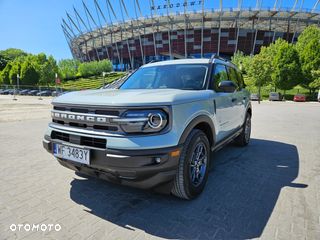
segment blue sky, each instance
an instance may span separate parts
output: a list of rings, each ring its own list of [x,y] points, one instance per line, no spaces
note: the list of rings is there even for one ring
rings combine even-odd
[[[39,0],[0,0],[0,21],[1,25],[0,36],[0,50],[12,47],[22,49],[27,52],[36,54],[42,52],[53,55],[57,60],[65,58],[71,58],[71,54],[60,26],[62,17],[66,17],[66,11],[73,13],[72,7],[75,6],[86,21],[86,19],[81,0],[55,0],[51,1]],[[219,4],[219,0],[205,0],[205,9],[218,8]],[[133,5],[133,0],[124,0],[129,12],[131,18],[135,16]],[[139,0],[141,7],[143,13],[149,12],[149,0]],[[237,0],[223,0],[223,7],[228,8],[233,6],[237,6]],[[83,0],[96,18],[95,12],[94,0]],[[119,20],[121,20],[119,0],[110,0],[115,10],[119,15]],[[281,6],[291,8],[295,1],[293,0],[278,0],[279,3],[282,2]],[[305,8],[311,9],[317,0],[305,0],[303,6]],[[256,1],[248,0],[243,0],[243,7],[256,6]],[[107,17],[106,0],[98,0],[102,9]],[[273,7],[274,1],[264,0],[261,7]],[[155,0],[155,5],[162,5],[166,0]],[[171,0],[171,3],[183,2],[185,0]],[[297,3],[297,8],[301,5],[301,0]],[[179,11],[179,9],[175,9],[172,11]]]

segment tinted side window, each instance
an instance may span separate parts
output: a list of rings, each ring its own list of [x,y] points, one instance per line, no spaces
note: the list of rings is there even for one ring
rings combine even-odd
[[[246,87],[245,86],[244,82],[243,77],[240,71],[237,71],[239,85],[241,90],[242,88]]]
[[[221,91],[218,87],[219,83],[222,81],[228,80],[228,74],[225,66],[221,64],[216,64],[214,68],[213,81],[213,89],[216,91]]]
[[[229,79],[229,80],[233,82],[238,86],[237,90],[239,90],[239,86],[240,86],[239,84],[237,71],[233,68],[232,67],[228,67]]]

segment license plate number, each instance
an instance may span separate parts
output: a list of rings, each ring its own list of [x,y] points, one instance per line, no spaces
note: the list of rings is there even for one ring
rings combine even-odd
[[[58,144],[53,144],[53,153],[56,157],[73,161],[89,165],[90,163],[90,150],[81,148],[74,147],[66,145]]]

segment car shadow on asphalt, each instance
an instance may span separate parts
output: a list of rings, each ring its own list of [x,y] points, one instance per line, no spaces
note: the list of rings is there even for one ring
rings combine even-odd
[[[282,188],[288,187],[304,188],[308,185],[292,183],[298,175],[299,167],[299,156],[296,146],[284,143],[259,139],[251,139],[250,146],[243,148],[236,147],[231,144],[225,148],[214,154],[214,163],[205,190],[199,197],[192,201],[181,200],[172,196],[155,194],[149,191],[144,191],[112,184],[93,178],[75,178],[71,183],[71,190],[70,194],[73,201],[90,209],[90,213],[124,228],[132,230],[139,229],[149,234],[163,238],[174,239],[246,239],[260,237],[272,213]]]

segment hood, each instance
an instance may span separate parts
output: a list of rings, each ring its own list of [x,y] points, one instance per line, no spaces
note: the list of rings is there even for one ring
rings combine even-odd
[[[90,90],[73,92],[62,95],[58,97],[53,100],[53,104],[66,104],[83,105],[87,105],[120,106],[142,106],[165,105],[171,105],[207,99],[212,91],[206,90],[199,90],[193,91],[189,90],[169,89],[142,89],[132,90],[110,89],[103,89],[99,90]]]

